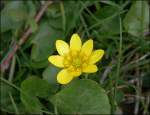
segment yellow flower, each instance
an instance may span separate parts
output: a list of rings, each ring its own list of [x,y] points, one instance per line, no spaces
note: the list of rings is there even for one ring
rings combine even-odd
[[[82,72],[87,73],[93,73],[97,71],[98,69],[96,65],[94,64],[97,62],[102,58],[104,54],[104,50],[100,49],[93,51],[93,40],[91,39],[87,41],[82,45],[81,39],[80,38],[78,34],[73,34],[70,41],[70,46],[65,42],[61,40],[57,40],[56,43],[56,48],[59,54],[60,55],[53,55],[48,57],[49,62],[50,62],[54,65],[58,67],[63,68],[57,75],[57,81],[61,84],[66,84],[70,82],[73,78],[80,76]]]

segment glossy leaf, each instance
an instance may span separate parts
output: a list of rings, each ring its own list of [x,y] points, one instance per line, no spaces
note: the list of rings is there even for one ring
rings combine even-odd
[[[26,20],[27,16],[27,10],[23,2],[24,1],[11,1],[10,3],[9,1],[1,12],[1,32],[4,32],[11,29],[16,29],[20,27],[21,25],[22,27],[23,22]]]
[[[126,15],[124,19],[124,26],[126,30],[126,31],[132,35],[136,36],[143,35],[145,31],[146,32],[147,32],[149,27],[149,6],[147,1],[135,1]]]
[[[42,76],[43,74],[43,79],[49,82],[49,83],[52,87],[52,91],[54,91],[55,92],[58,87],[58,84],[56,80],[57,75],[60,70],[59,68],[52,66],[54,65],[50,65],[44,70]]]
[[[39,78],[35,76],[34,77],[32,76],[22,82],[21,87],[22,90],[21,95],[21,100],[24,105],[26,108],[28,112],[33,113],[41,113],[42,105],[39,100],[38,97],[42,98],[46,98],[45,99],[49,96],[51,95],[51,88],[48,82]]]
[[[33,37],[32,43],[33,43],[31,54],[31,59],[37,62],[43,61],[48,59],[48,56],[52,54],[54,52],[55,46],[55,42],[58,38],[59,39],[63,38],[62,32],[59,30],[52,28],[47,22],[43,22],[39,27],[39,30],[37,31],[36,32],[32,37]]]
[[[65,114],[110,114],[110,106],[108,98],[104,89],[99,86],[95,81],[84,79],[80,80],[76,80],[72,82],[62,90],[56,94],[53,98],[50,99],[51,101],[56,107],[60,113]]]

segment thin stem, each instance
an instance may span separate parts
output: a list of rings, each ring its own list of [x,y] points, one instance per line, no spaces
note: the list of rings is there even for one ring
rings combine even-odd
[[[80,1],[80,2],[84,8],[91,16],[94,20],[98,22],[100,20],[88,9],[82,1]]]
[[[21,89],[7,80],[2,77],[0,77],[0,80],[5,83],[14,88],[21,92]]]
[[[138,78],[136,79],[138,79],[136,85],[137,90],[136,91],[136,96],[138,96],[134,99],[137,100],[135,102],[134,113],[135,115],[138,114],[139,110],[140,100],[138,97],[139,96],[140,98],[140,92],[141,88],[140,90],[141,83],[140,82],[141,78],[140,80],[139,75],[140,77],[139,73],[140,75],[139,70],[139,66],[137,64],[138,62],[135,64],[137,65],[136,69],[136,75]],[[137,53],[136,56],[137,60],[139,57],[139,56]]]
[[[84,77],[86,79],[88,79],[88,75],[90,74],[85,74]]]
[[[136,72],[136,76],[138,77],[138,81],[136,85],[137,90],[136,93],[137,96],[141,96],[141,92],[142,82],[141,81],[139,69],[138,62],[136,62],[136,67],[137,65]],[[143,27],[144,23],[144,1],[140,1],[142,2],[141,5],[141,37],[145,36],[144,35],[144,25]],[[140,105],[140,102],[143,103],[144,106],[144,102],[138,98],[136,98],[135,108],[134,109],[134,113],[135,115],[138,114]],[[137,60],[139,57],[138,53],[136,56]]]
[[[16,113],[17,114],[19,114],[19,111],[13,97],[12,96],[11,92],[10,94],[9,92],[9,96],[13,106]]]
[[[97,11],[100,10],[101,7],[99,3],[95,3],[95,6]]]
[[[122,21],[121,17],[119,17],[120,27],[120,35],[119,48],[118,61],[117,70],[116,79],[114,91],[114,99],[116,99],[116,95],[118,83],[119,78],[120,74],[120,66],[121,68],[120,64],[121,66],[122,52]]]
[[[142,2],[141,5],[142,5],[141,8],[142,6],[141,11],[141,37],[145,36],[144,35],[144,2],[146,1],[140,1]]]
[[[80,15],[80,18],[82,22],[84,27],[87,34],[87,36],[91,36],[90,35],[88,31],[87,25],[82,15]]]
[[[14,88],[20,92],[24,95],[25,95],[29,98],[33,99],[34,98],[30,96],[26,93],[20,88],[15,85],[7,80],[1,77],[0,76],[0,80],[5,83]]]
[[[114,14],[111,16],[99,21],[96,23],[92,25],[88,28],[88,31],[93,29],[94,28],[99,26],[100,25],[109,21],[115,17],[126,12],[126,10],[124,10],[119,12],[118,12]]]
[[[54,115],[54,113],[48,111],[42,110],[40,111],[46,114]]]
[[[61,0],[60,5],[60,6],[62,17],[63,29],[64,33],[65,32],[66,26],[66,22],[65,11],[63,2]]]
[[[54,104],[54,113],[57,115],[58,115],[57,104],[58,103]]]

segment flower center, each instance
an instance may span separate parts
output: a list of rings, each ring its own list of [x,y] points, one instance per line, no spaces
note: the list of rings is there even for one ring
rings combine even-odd
[[[77,68],[81,66],[82,62],[81,63],[81,59],[76,57],[74,60],[73,58],[72,65]]]
[[[63,63],[65,67],[66,68],[70,68],[71,71],[75,71],[79,69],[81,69],[86,66],[87,66],[87,62],[89,57],[87,55],[83,54],[81,56],[81,53],[77,51],[70,51],[66,56],[65,54],[64,62]]]

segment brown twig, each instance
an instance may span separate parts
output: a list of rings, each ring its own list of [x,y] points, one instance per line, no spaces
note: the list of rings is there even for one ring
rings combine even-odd
[[[31,34],[32,32],[30,27],[28,28],[27,29],[20,39],[18,43],[14,43],[12,47],[11,47],[9,52],[8,53],[4,58],[1,63],[0,66],[2,72],[6,72],[4,71],[7,70],[9,66],[10,62],[12,58],[15,54],[19,48],[28,38]],[[44,4],[44,5],[41,6],[41,8],[35,17],[35,21],[37,24],[40,20],[45,11],[50,4],[52,4],[52,1],[48,0],[50,1],[46,1]]]

